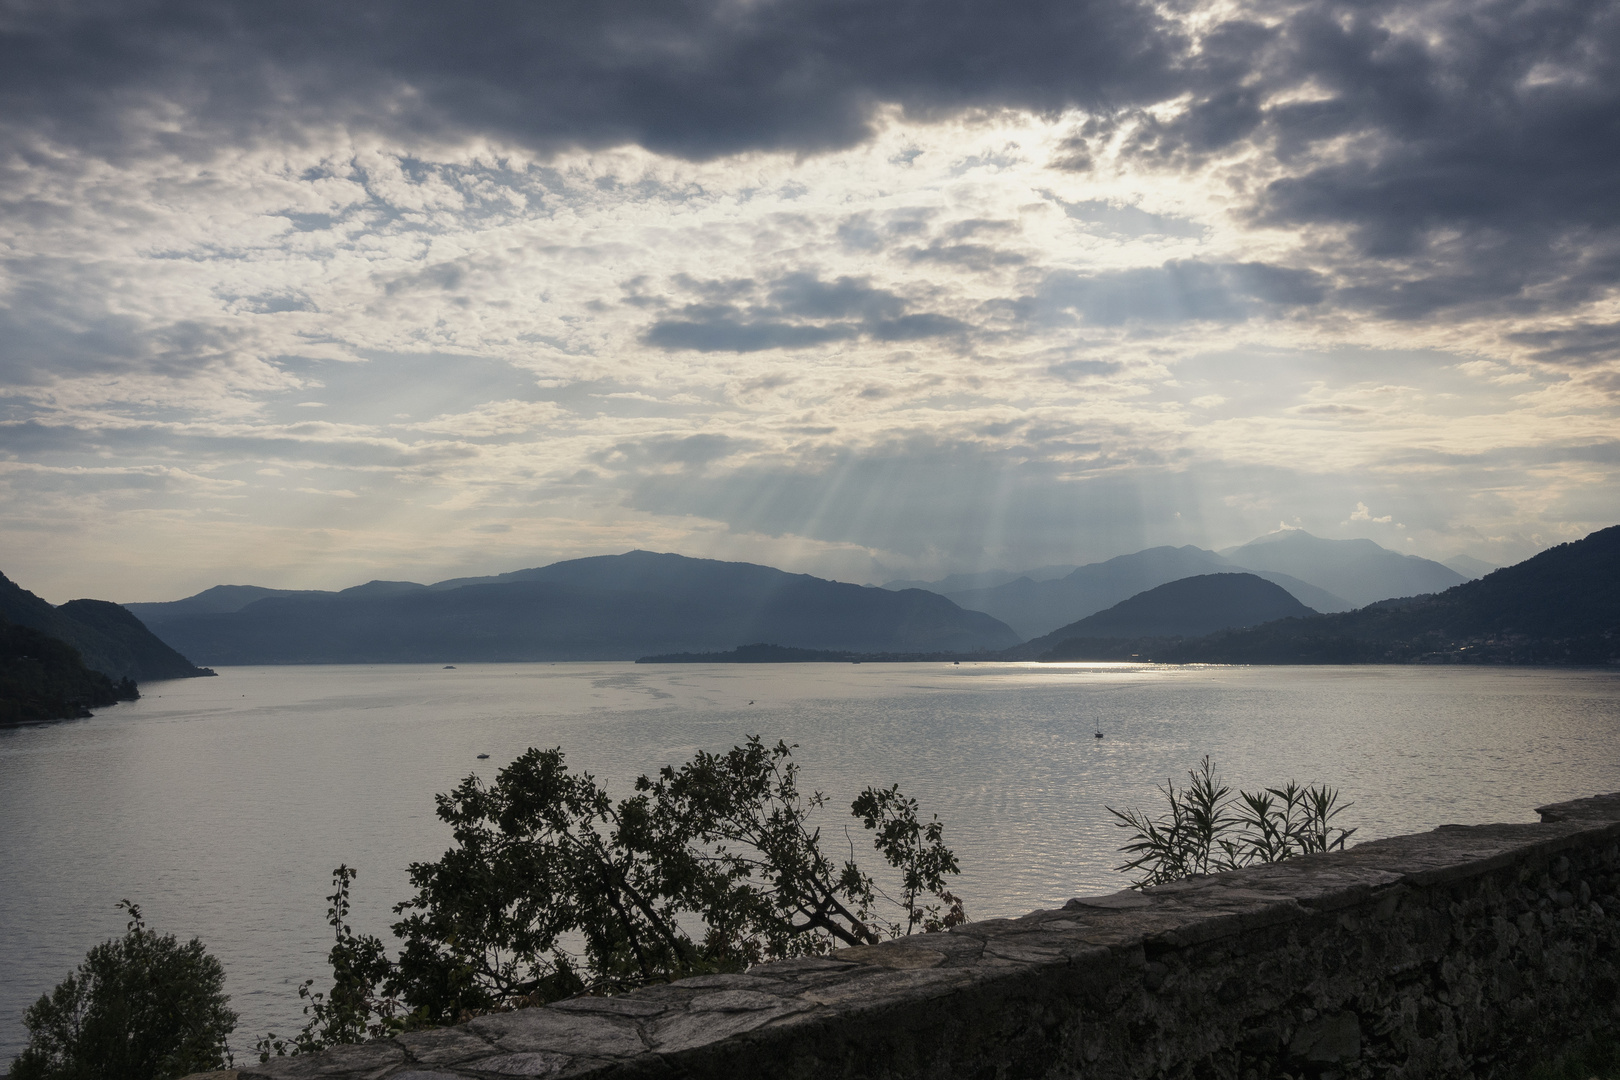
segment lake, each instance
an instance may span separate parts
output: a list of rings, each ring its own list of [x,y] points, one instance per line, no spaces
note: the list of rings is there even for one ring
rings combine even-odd
[[[855,824],[842,809],[863,786],[897,784],[943,820],[964,871],[955,887],[973,918],[1012,915],[1128,884],[1113,868],[1122,837],[1105,807],[1152,807],[1156,784],[1181,777],[1207,753],[1234,786],[1323,781],[1341,789],[1360,840],[1458,823],[1535,820],[1535,805],[1620,788],[1620,672],[1398,667],[1242,668],[1073,664],[653,665],[574,663],[505,665],[225,668],[218,678],[145,684],[142,699],[82,720],[0,731],[0,1068],[22,1047],[21,1011],[66,975],[93,944],[122,932],[121,897],[140,903],[152,929],[201,938],[224,963],[233,1005],[243,1016],[232,1044],[242,1061],[257,1035],[298,1026],[297,985],[313,975],[324,982],[330,869],[343,861],[357,867],[355,929],[387,935],[391,905],[407,895],[406,864],[439,856],[449,840],[432,800],[471,772],[487,778],[529,746],[563,746],[570,761],[623,795],[638,774],[758,735],[797,744],[802,788],[828,792],[824,836]]]

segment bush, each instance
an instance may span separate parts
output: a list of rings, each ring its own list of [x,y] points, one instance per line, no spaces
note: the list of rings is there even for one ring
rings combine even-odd
[[[1333,820],[1351,804],[1338,805],[1338,791],[1324,786],[1302,787],[1291,780],[1285,787],[1265,789],[1257,793],[1233,792],[1218,777],[1207,755],[1196,770],[1189,770],[1189,784],[1179,791],[1171,780],[1159,789],[1168,807],[1157,819],[1141,811],[1108,809],[1120,827],[1132,829],[1134,836],[1119,849],[1132,857],[1116,870],[1143,872],[1131,887],[1141,888],[1260,863],[1278,862],[1301,854],[1342,849],[1356,830],[1337,827]]]
[[[161,1080],[224,1067],[230,1057],[226,1041],[237,1020],[223,991],[224,971],[196,938],[182,946],[172,934],[161,936],[145,927],[139,907],[124,900],[118,905],[130,914],[125,936],[93,947],[77,970],[25,1012],[24,1022],[30,1037],[26,1048],[9,1069],[10,1080]]]

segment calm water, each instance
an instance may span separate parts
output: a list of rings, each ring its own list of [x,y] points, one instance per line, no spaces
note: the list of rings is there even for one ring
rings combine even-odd
[[[224,964],[241,1023],[233,1045],[245,1048],[269,1027],[285,1033],[297,1020],[296,985],[323,973],[329,869],[343,861],[358,867],[356,927],[386,935],[390,904],[406,896],[405,864],[438,856],[448,841],[431,799],[472,771],[487,777],[530,745],[556,746],[622,794],[638,773],[686,759],[695,749],[724,750],[752,732],[797,743],[804,784],[847,802],[863,785],[898,783],[941,817],[964,869],[958,888],[972,917],[1013,914],[1125,884],[1112,870],[1119,837],[1103,807],[1150,804],[1156,784],[1212,754],[1228,781],[1253,786],[1293,779],[1332,782],[1355,804],[1346,815],[1366,839],[1455,823],[1533,820],[1536,804],[1620,788],[1620,673],[1389,668],[1140,668],[1118,665],[933,665],[647,666],[604,664],[231,668],[215,678],[146,685],[144,698],[89,719],[0,732],[0,1067],[21,1048],[23,1008],[68,973],[90,946],[123,930],[116,900],[137,900],[154,929],[201,937]]]

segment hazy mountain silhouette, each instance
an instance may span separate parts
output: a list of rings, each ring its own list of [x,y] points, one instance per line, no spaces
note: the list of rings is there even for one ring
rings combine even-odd
[[[1214,552],[1189,545],[1181,547],[1157,547],[1079,567],[1060,579],[1041,582],[1023,578],[990,588],[950,592],[945,595],[962,607],[985,612],[1006,623],[1026,638],[1041,636],[1154,587],[1188,577],[1244,569]],[[1341,611],[1353,607],[1348,601],[1310,582],[1282,573],[1257,569],[1256,574],[1281,586],[1303,604],[1317,611]]]
[[[1377,601],[1437,592],[1461,583],[1467,579],[1455,570],[1428,559],[1397,553],[1366,539],[1327,540],[1297,529],[1272,534],[1218,553],[1235,565],[1257,572],[1268,571],[1289,574],[1344,598],[1355,608]]]
[[[55,607],[0,574],[0,617],[64,642],[76,650],[86,666],[114,680],[129,678],[138,682],[214,674],[195,665],[163,641],[129,611],[119,605],[105,601],[80,599]]]
[[[763,566],[636,551],[621,555],[578,559],[486,578],[455,579],[430,586],[377,581],[342,592],[267,596],[230,612],[183,614],[153,624],[166,641],[213,664],[631,659],[651,654],[729,650],[742,643],[768,641],[791,648],[869,652],[971,652],[1005,648],[1019,640],[1010,628],[985,614],[963,610],[940,595],[920,590],[893,591],[835,582]]]
[[[1041,567],[1023,571],[992,570],[964,573],[953,573],[941,579],[931,581],[904,579],[886,582],[881,587],[893,590],[918,588],[944,595],[978,589],[987,589],[1023,578],[1038,582],[1052,580],[1064,577],[1079,568],[1074,563]]]
[[[1442,564],[1455,571],[1467,580],[1476,580],[1499,568],[1497,564],[1491,563],[1463,554],[1458,554],[1442,561]]]
[[[90,708],[110,705],[122,700],[133,700],[139,696],[134,682],[124,677],[116,683],[101,672],[86,667],[76,649],[60,639],[0,618],[0,727],[21,723],[88,716]]]
[[[1593,533],[1582,540],[1554,547],[1518,564],[1434,594],[1379,602],[1352,612],[1274,623],[1245,630],[1223,631],[1202,639],[1154,649],[1152,659],[1174,662],[1299,663],[1414,662],[1585,664],[1620,664],[1620,525]]]
[[[1188,577],[1149,589],[1106,609],[1015,648],[1020,657],[1050,659],[1112,658],[1119,650],[1115,647],[1101,648],[1099,642],[1133,642],[1141,639],[1200,638],[1221,629],[1256,626],[1276,620],[1317,614],[1281,587],[1254,574],[1229,572]]]
[[[185,615],[234,612],[260,599],[275,596],[304,595],[332,595],[318,591],[283,590],[254,586],[220,585],[181,600],[165,602],[139,602],[122,604],[124,608],[134,614],[149,628]]]

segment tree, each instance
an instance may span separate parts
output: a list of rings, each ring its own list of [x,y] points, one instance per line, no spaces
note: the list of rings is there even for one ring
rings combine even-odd
[[[227,1006],[222,966],[196,938],[183,945],[172,935],[160,935],[146,928],[138,905],[123,900],[118,906],[129,913],[125,936],[91,948],[80,968],[26,1011],[24,1018],[30,1041],[8,1071],[11,1080],[160,1080],[224,1067],[230,1057],[226,1041],[238,1018]]]
[[[855,815],[878,834],[873,844],[903,876],[902,900],[892,901],[852,857],[838,863],[824,852],[811,816],[826,805],[820,793],[801,795],[789,745],[765,746],[757,736],[724,754],[699,753],[685,765],[638,778],[634,795],[615,804],[590,774],[570,772],[560,749],[527,751],[486,786],[474,776],[438,800],[438,815],[452,826],[455,844],[438,862],[413,864],[410,875],[418,894],[395,908],[406,917],[393,928],[405,944],[386,986],[428,1022],[446,1022],[470,1012],[554,1000],[582,992],[607,993],[704,972],[737,971],[763,960],[814,953],[964,921],[961,902],[944,888],[944,876],[960,872],[937,821],[921,825],[915,802],[892,790],[867,789],[855,802]],[[901,923],[877,917],[886,901],[904,909]],[[926,909],[918,903],[928,895],[941,902]]]
[[[945,929],[964,920],[962,905],[943,883],[959,871],[937,819],[922,823],[916,802],[891,789],[867,788],[852,807],[901,884],[894,898],[856,862],[853,839],[847,859],[826,854],[814,816],[827,805],[821,793],[801,794],[789,745],[752,738],[724,754],[700,753],[684,765],[637,779],[631,797],[615,802],[590,774],[570,771],[561,750],[530,749],[485,784],[474,775],[437,800],[438,816],[452,827],[453,844],[439,860],[409,867],[415,895],[396,906],[400,956],[389,964],[375,938],[355,938],[344,924],[349,870],[340,866],[330,918],[339,938],[332,954],[335,987],[323,1000],[303,989],[311,1022],[297,1039],[260,1041],[261,1055],[302,1052],[340,1041],[587,993],[610,993],[699,973],[739,971],[756,962],[870,943],[918,930]]]

